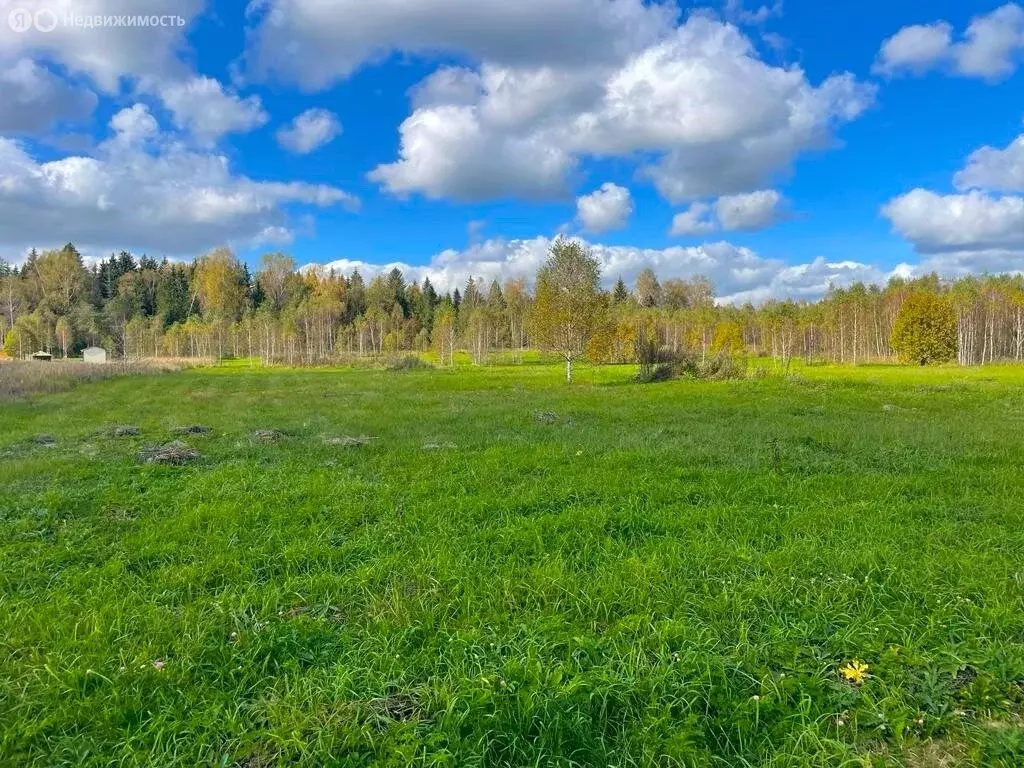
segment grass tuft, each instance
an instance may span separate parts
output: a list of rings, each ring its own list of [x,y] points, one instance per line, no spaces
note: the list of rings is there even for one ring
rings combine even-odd
[[[200,458],[200,454],[185,443],[180,441],[175,441],[170,443],[145,449],[140,454],[140,459],[147,463],[178,465],[184,465]]]

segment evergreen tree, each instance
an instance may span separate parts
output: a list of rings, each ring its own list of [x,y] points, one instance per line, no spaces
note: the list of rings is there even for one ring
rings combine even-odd
[[[488,309],[494,312],[499,313],[503,312],[505,308],[505,301],[500,284],[496,278],[492,282],[489,288],[487,303]]]
[[[398,306],[401,310],[404,317],[410,317],[410,308],[404,276],[400,269],[394,267],[388,274],[386,282],[388,288],[388,292],[391,298],[392,306]]]
[[[430,280],[429,277],[425,277],[423,282],[422,291],[424,297],[430,309],[433,310],[439,303],[439,297]]]
[[[622,304],[629,300],[629,291],[621,276],[619,276],[616,282],[612,295],[612,303],[616,305]]]
[[[183,322],[187,319],[190,310],[191,298],[188,272],[184,266],[171,264],[166,261],[159,268],[155,304],[155,314],[161,317],[166,325]]]
[[[410,315],[418,327],[429,331],[432,326],[434,305],[428,293],[414,282],[407,290],[410,308]],[[425,281],[425,287],[432,290],[429,281]]]
[[[474,278],[470,277],[467,282],[465,291],[462,295],[459,310],[462,312],[467,313],[477,308],[482,302],[481,296]]]
[[[242,262],[242,278],[241,280],[245,294],[245,303],[246,311],[252,311],[255,307],[253,297],[253,279],[246,262]]]
[[[124,275],[137,269],[138,267],[131,253],[122,250],[118,257],[118,267],[120,275]]]
[[[347,298],[345,315],[346,321],[350,324],[354,322],[356,318],[364,314],[366,309],[364,280],[358,270],[354,270],[347,282]]]

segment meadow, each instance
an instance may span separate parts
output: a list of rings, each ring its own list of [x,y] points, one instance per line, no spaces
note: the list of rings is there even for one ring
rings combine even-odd
[[[0,402],[0,766],[912,766],[1018,766],[1024,764],[1024,533],[1021,490],[1024,459],[1024,371],[1019,368],[806,367],[747,380],[634,384],[630,367],[581,368],[570,387],[560,367],[539,364],[409,371],[257,368],[243,363],[80,384],[68,391]],[[144,462],[139,453],[178,438],[201,456],[181,466]],[[209,433],[176,434],[188,424],[209,427]]]

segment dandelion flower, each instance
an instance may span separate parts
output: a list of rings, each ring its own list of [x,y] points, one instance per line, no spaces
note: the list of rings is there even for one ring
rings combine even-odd
[[[864,682],[868,675],[869,668],[867,664],[855,659],[840,669],[840,673],[843,679],[847,682],[858,685]]]

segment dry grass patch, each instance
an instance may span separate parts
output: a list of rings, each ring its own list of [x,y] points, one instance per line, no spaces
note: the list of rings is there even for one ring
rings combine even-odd
[[[173,430],[174,433],[180,435],[209,435],[213,430],[209,427],[201,425],[189,425],[187,426],[179,427]]]
[[[185,443],[181,441],[175,441],[167,444],[146,449],[140,453],[140,459],[146,463],[152,463],[174,465],[183,465],[199,459],[201,455]]]
[[[187,366],[182,362],[166,360],[129,363],[115,362],[93,366],[80,361],[38,362],[20,361],[0,362],[0,401],[21,399],[33,395],[59,392],[72,388],[78,384],[104,380],[123,376],[175,371]]]
[[[368,702],[369,711],[380,721],[387,721],[404,722],[416,719],[422,719],[423,709],[419,697],[411,693],[398,693],[387,696],[373,699]]]
[[[251,434],[251,438],[253,442],[263,444],[272,444],[280,442],[286,436],[284,432],[274,429],[265,429],[263,430],[257,430]]]
[[[911,746],[905,747],[902,755],[904,763],[908,768],[952,768],[969,765],[965,749],[957,743],[947,740],[934,740]]]
[[[453,450],[457,449],[457,445],[450,442],[427,442],[421,448],[428,451],[447,450]]]
[[[370,444],[377,439],[376,437],[362,436],[355,437],[351,436],[337,436],[325,438],[325,442],[330,445],[351,448],[358,447],[362,447]]]

